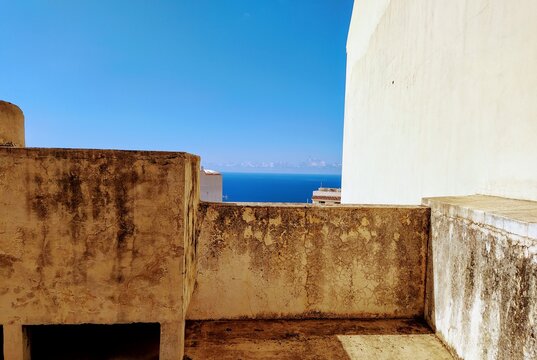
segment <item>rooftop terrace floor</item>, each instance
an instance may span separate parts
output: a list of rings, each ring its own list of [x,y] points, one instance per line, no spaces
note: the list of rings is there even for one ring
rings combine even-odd
[[[416,320],[265,320],[211,321],[189,321],[186,326],[185,359],[313,359],[405,359],[420,360],[453,359],[449,352],[426,324]]]

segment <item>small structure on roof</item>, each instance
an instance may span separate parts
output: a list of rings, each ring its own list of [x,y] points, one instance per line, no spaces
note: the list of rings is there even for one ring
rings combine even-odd
[[[327,188],[321,187],[317,190],[313,191],[312,200],[313,204],[341,204],[341,188]]]
[[[218,171],[206,169],[202,166],[200,172],[200,198],[202,201],[213,202],[222,202],[223,186],[222,174]]]

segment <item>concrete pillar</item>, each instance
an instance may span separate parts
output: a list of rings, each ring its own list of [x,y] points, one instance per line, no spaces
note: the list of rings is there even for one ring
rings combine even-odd
[[[0,147],[25,147],[24,115],[20,108],[13,104],[0,100]]]
[[[185,324],[184,320],[179,322],[165,323],[160,323],[160,349],[159,360],[182,360],[184,353],[184,346]]]
[[[22,325],[18,324],[16,325],[3,325],[4,347],[4,359],[8,360],[30,360],[30,348],[28,339],[27,334],[25,330]]]

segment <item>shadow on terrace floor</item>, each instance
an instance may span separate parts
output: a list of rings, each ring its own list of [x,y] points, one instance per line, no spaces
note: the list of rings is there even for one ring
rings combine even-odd
[[[239,320],[237,321],[189,321],[186,328],[185,359],[197,360],[202,359],[343,359],[410,359],[414,360],[425,359],[453,359],[449,353],[427,325],[418,320],[270,320],[266,321],[254,320]]]

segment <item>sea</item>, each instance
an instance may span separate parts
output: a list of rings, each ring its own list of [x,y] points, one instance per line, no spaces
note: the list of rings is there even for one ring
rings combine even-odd
[[[320,187],[324,187],[341,188],[341,175],[325,174],[285,174],[263,173],[243,173],[223,172],[223,201],[228,202],[274,202],[311,203],[312,192]]]

